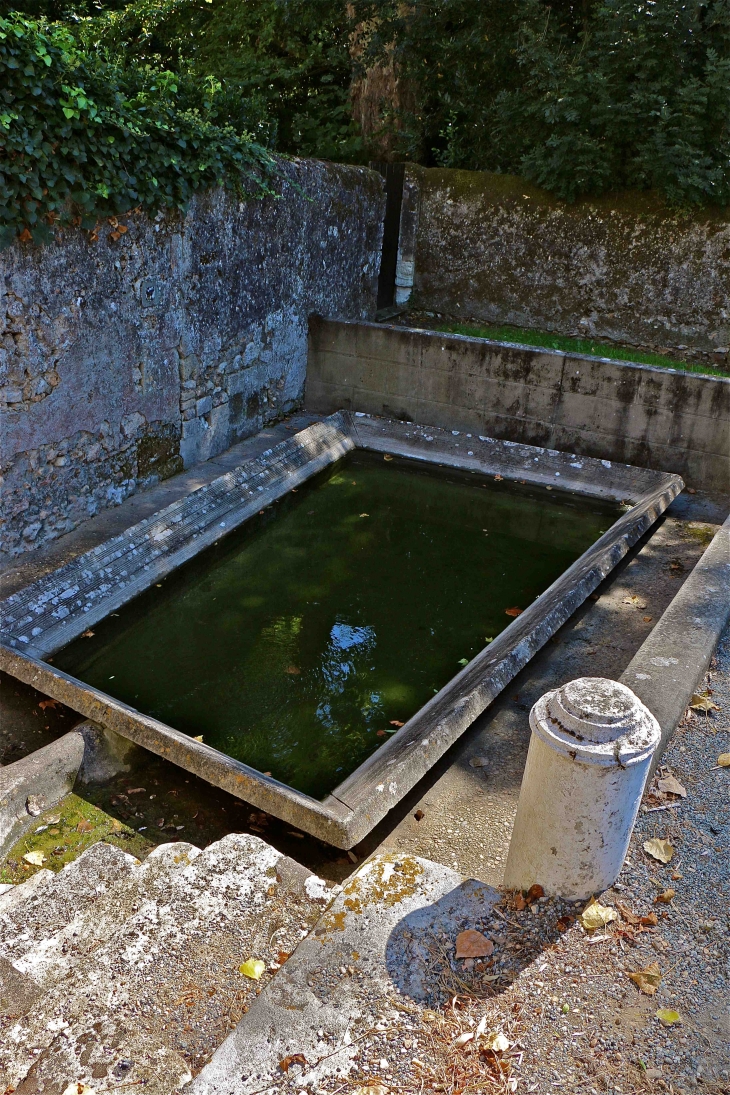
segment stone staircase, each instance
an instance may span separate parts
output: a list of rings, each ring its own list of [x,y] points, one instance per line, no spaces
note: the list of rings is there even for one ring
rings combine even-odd
[[[442,974],[433,946],[450,947],[457,930],[483,929],[500,894],[443,866],[419,858],[388,853],[373,856],[341,887],[328,889],[322,880],[253,835],[231,834],[203,850],[182,842],[156,847],[143,863],[113,845],[97,843],[57,874],[42,869],[27,881],[0,894],[0,1093],[19,1095],[67,1095],[71,1084],[88,1095],[138,1086],[148,1095],[245,1095],[272,1089],[282,1093],[314,1090],[355,1070],[372,1079],[366,1038],[387,1028],[388,1017],[436,1003]],[[266,966],[260,980],[248,979],[239,968],[251,958]]]
[[[0,893],[0,1091],[14,1091],[18,1095],[61,1095],[73,1081],[101,1091],[121,1086],[141,1086],[148,1095],[166,1095],[179,1090],[201,1069],[229,1034],[269,979],[315,924],[333,895],[318,878],[253,835],[230,834],[202,851],[190,844],[178,843],[158,846],[143,863],[113,845],[95,844],[58,874],[42,869],[23,884]],[[267,967],[259,982],[242,975],[239,967],[250,958],[261,959]]]

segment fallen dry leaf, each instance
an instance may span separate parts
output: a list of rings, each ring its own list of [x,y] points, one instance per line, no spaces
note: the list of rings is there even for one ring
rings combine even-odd
[[[524,897],[521,893],[517,893],[514,898],[514,908],[518,911],[523,911],[526,907],[527,903]]]
[[[492,954],[494,950],[494,946],[493,942],[481,933],[475,930],[464,930],[456,936],[456,959],[467,958],[484,957]]]
[[[722,709],[710,699],[709,695],[703,694],[693,694],[689,705],[691,709],[708,713],[711,711],[718,711]]]
[[[301,674],[301,669],[293,665],[291,665],[286,668],[285,672],[290,675],[296,676]]]
[[[670,861],[674,853],[674,848],[669,841],[659,838],[652,838],[642,843],[643,848],[645,852],[653,858],[665,864]]]
[[[498,482],[503,480],[503,477],[500,475],[498,474],[494,476],[494,481],[496,481]]]
[[[528,904],[531,904],[543,897],[545,893],[543,888],[540,884],[536,883],[530,887],[525,896]]]
[[[681,1016],[677,1011],[672,1009],[661,1008],[656,1011],[656,1016],[664,1026],[671,1026],[681,1022]]]
[[[91,629],[87,629],[87,630],[83,632],[81,637],[84,637],[89,638],[94,636],[95,632]]]
[[[126,793],[127,795],[138,794],[146,793],[146,788],[142,787],[129,788]]]
[[[203,743],[204,736],[201,734],[202,735],[194,736],[193,740],[197,741],[198,742]]]
[[[387,461],[392,461],[393,457],[392,455],[388,454],[384,454],[384,460]]]
[[[76,827],[76,831],[82,833],[91,832],[94,827],[92,823],[86,819],[81,819],[78,823]]]
[[[44,853],[40,851],[31,851],[24,854],[22,858],[31,865],[40,866],[46,861],[46,857]]]
[[[676,795],[684,799],[687,795],[687,792],[683,785],[672,775],[659,779],[657,783],[658,790],[663,793]]]
[[[730,753],[724,753],[719,755],[717,759],[717,763],[718,767],[730,767]]]
[[[669,904],[676,895],[676,890],[669,888],[661,893],[656,895],[655,899],[655,903]]]
[[[622,919],[628,924],[632,926],[654,926],[658,921],[655,913],[651,913],[647,915],[637,914],[628,908],[624,903],[617,901],[616,906],[621,914]]]
[[[654,995],[660,985],[662,978],[661,972],[658,963],[654,962],[643,969],[630,973],[629,977],[639,988],[644,993],[648,995]]]
[[[485,1048],[494,1052],[504,1052],[511,1047],[511,1043],[502,1032],[495,1031],[491,1031],[483,1036],[483,1040]]]
[[[306,1065],[307,1063],[306,1057],[301,1053],[295,1053],[284,1058],[280,1061],[278,1066],[281,1071],[286,1073],[293,1064],[297,1064]]]
[[[523,610],[518,607],[513,607],[505,610],[505,614],[511,617],[516,617],[522,614]]]
[[[455,1047],[462,1047],[474,1039],[475,1035],[474,1032],[464,1032],[456,1038],[454,1043]]]
[[[38,705],[42,710],[49,708],[53,709],[58,707],[58,702],[52,699],[45,699],[47,700],[40,701]]]
[[[264,972],[266,967],[263,961],[254,959],[250,959],[239,966],[239,972],[245,976],[253,980],[259,980]]]
[[[594,900],[582,911],[580,918],[582,926],[587,930],[591,931],[606,926],[613,921],[618,920],[618,912],[614,908],[601,905],[598,901]]]
[[[406,724],[402,721],[398,720],[393,719],[395,720],[390,720],[390,725],[395,726],[393,727],[399,728]]]

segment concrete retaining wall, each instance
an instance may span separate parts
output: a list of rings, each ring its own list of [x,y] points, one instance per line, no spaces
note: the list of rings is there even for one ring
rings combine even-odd
[[[551,331],[565,335],[600,337],[658,350],[705,352],[720,361],[727,360],[730,343],[730,217],[727,210],[682,212],[668,208],[656,195],[631,192],[567,204],[515,176],[444,169],[427,169],[407,165],[405,210],[417,203],[418,225],[413,255],[411,216],[405,218],[401,251],[405,258],[416,258],[412,305],[453,316]]]
[[[80,229],[66,231],[45,248],[19,244],[0,255],[0,390],[4,552],[13,555],[62,534],[106,506],[117,504],[134,490],[220,452],[301,403],[306,365],[307,317],[314,312],[348,318],[365,317],[375,312],[384,201],[381,178],[366,169],[303,160],[284,167],[289,177],[278,200],[240,202],[226,191],[199,194],[186,216],[130,216],[101,227],[95,243]]]
[[[730,490],[730,380],[452,335],[366,323],[315,320],[311,323],[306,403],[310,411],[327,414],[341,408],[454,429],[677,473],[688,483],[712,490]]]

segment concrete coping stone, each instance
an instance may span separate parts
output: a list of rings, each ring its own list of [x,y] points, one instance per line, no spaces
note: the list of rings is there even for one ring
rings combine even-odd
[[[35,582],[0,603],[4,629],[0,638],[0,668],[100,724],[262,809],[340,848],[350,848],[361,840],[420,779],[612,570],[684,487],[680,476],[537,447],[410,423],[340,412],[312,425]],[[602,536],[488,646],[322,802],[276,780],[58,670],[43,659],[252,516],[354,449],[359,448],[623,503],[623,513]]]

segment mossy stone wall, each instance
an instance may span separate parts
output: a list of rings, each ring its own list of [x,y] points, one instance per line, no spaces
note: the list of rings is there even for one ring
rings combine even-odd
[[[186,215],[131,215],[102,225],[92,240],[80,229],[58,231],[56,242],[44,247],[18,243],[0,255],[0,461],[4,478],[2,552],[12,556],[66,532],[102,508],[120,503],[130,493],[220,452],[301,404],[306,368],[308,317],[314,313],[352,318],[367,317],[375,311],[384,204],[381,176],[364,168],[297,160],[286,164],[278,198],[242,201],[222,189],[199,194]]]
[[[419,191],[419,214],[412,305],[450,316],[551,331],[563,335],[601,338],[655,350],[711,352],[730,346],[730,211],[717,209],[690,212],[671,209],[655,194],[626,192],[569,205],[517,177],[483,172],[424,168],[408,165],[407,178]]]

